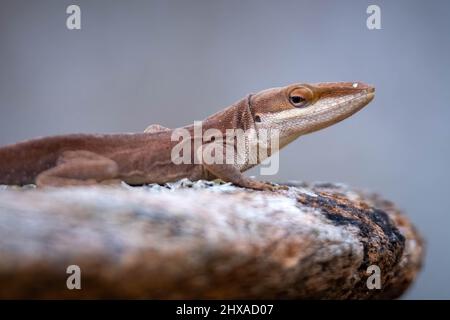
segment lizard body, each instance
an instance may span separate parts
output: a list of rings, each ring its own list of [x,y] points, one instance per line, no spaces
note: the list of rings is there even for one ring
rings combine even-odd
[[[35,183],[39,186],[87,185],[123,181],[132,184],[163,183],[185,178],[193,180],[218,178],[245,187],[263,190],[271,190],[275,188],[272,184],[245,177],[242,173],[265,159],[260,157],[249,163],[249,148],[257,144],[259,137],[263,130],[279,130],[279,148],[283,147],[300,136],[332,125],[350,116],[368,104],[374,98],[374,88],[362,83],[339,82],[341,83],[295,84],[284,87],[268,89],[246,97],[227,108],[202,121],[202,134],[211,129],[215,129],[224,134],[229,129],[242,129],[245,133],[245,149],[237,149],[235,141],[215,140],[196,135],[193,124],[182,128],[191,134],[191,138],[185,143],[190,144],[191,158],[195,157],[198,145],[204,146],[229,145],[237,152],[236,156],[247,160],[233,163],[187,163],[175,164],[172,158],[172,150],[180,141],[171,139],[175,129],[170,129],[157,125],[151,125],[143,133],[95,135],[91,134],[75,134],[40,138],[18,143],[0,148],[0,184],[14,184],[19,185]],[[252,130],[257,134],[251,136],[246,133]],[[274,152],[268,147],[267,157]]]

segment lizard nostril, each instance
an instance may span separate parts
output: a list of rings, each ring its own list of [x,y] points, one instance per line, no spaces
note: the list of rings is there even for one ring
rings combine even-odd
[[[259,115],[255,115],[255,119],[254,117],[255,122],[261,122],[261,119]]]

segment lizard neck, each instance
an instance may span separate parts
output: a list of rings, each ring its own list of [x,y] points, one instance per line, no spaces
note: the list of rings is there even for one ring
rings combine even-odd
[[[224,134],[227,129],[241,129],[245,131],[251,129],[255,129],[254,119],[249,105],[249,95],[221,111],[214,114],[205,119],[202,123],[204,130],[209,129],[218,129]]]

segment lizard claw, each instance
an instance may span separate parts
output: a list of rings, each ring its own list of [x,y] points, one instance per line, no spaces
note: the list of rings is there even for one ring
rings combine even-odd
[[[289,187],[284,185],[279,185],[271,183],[270,186],[270,191],[274,191],[287,190],[289,189]]]
[[[274,192],[284,190],[288,190],[289,188],[288,186],[284,185],[279,185],[274,183],[268,182],[261,182],[263,185],[260,187],[254,189],[265,191],[269,191]]]

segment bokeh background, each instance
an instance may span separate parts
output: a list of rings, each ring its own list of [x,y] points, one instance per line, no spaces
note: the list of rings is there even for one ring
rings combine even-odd
[[[279,173],[273,180],[336,181],[378,192],[397,203],[410,216],[427,241],[427,254],[425,268],[405,298],[450,298],[450,214],[448,206],[450,175],[450,65],[450,1],[321,0],[301,1],[220,0],[102,1],[36,1],[0,0],[0,145],[39,136],[79,132],[116,132],[141,131],[149,124],[158,123],[168,127],[177,127],[208,116],[251,92],[295,82],[347,81],[361,80],[377,86],[376,98],[367,108],[342,123],[300,139],[281,152]],[[366,26],[366,7],[374,3],[381,7],[382,30],[368,30]],[[71,3],[81,6],[82,30],[68,30],[66,9]]]

